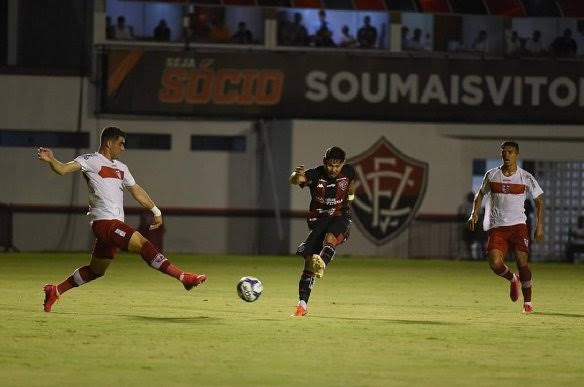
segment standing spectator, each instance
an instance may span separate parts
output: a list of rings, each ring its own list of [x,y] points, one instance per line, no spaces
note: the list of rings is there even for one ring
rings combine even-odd
[[[106,16],[106,27],[105,31],[106,35],[106,39],[110,40],[114,38],[114,27],[112,24],[111,18],[110,16]]]
[[[157,26],[154,30],[154,40],[159,41],[170,41],[171,33],[171,31],[166,22],[165,19],[161,19],[158,25]]]
[[[232,42],[238,44],[251,44],[253,43],[253,39],[251,31],[249,29],[248,30],[245,22],[241,21],[238,25],[238,31],[234,34],[232,38]]]
[[[539,30],[535,30],[532,35],[532,38],[527,40],[525,47],[527,54],[533,56],[540,56],[546,54],[545,49],[541,40],[541,33]]]
[[[357,39],[359,43],[359,47],[364,48],[375,48],[376,43],[377,39],[377,29],[373,26],[370,25],[370,20],[371,22],[370,16],[365,16],[364,21],[364,26],[358,30]]]
[[[314,40],[317,47],[335,47],[336,45],[332,39],[333,31],[332,27],[326,19],[326,13],[324,10],[320,10],[319,13],[319,22],[318,22]]]
[[[510,38],[506,39],[506,44],[505,51],[506,55],[512,57],[516,57],[520,55],[521,47],[521,42],[518,35],[517,31],[512,31],[511,34]]]
[[[487,33],[485,30],[481,30],[473,42],[471,47],[472,51],[474,51],[482,54],[486,54],[488,51],[488,38]]]
[[[288,13],[285,11],[279,11],[277,15],[278,23],[277,39],[278,45],[285,46],[289,46],[293,45],[295,34],[294,27],[293,23],[290,22],[288,18]]]
[[[117,23],[114,29],[113,34],[113,38],[119,40],[132,40],[133,38],[132,27],[126,25],[125,18],[124,16],[119,16],[117,19]]]
[[[294,14],[294,22],[292,26],[293,36],[293,46],[309,46],[311,40],[307,29],[304,25],[302,21],[302,14],[298,12]]]
[[[342,35],[340,43],[340,47],[350,48],[354,48],[356,46],[356,42],[357,42],[355,38],[351,33],[350,35],[349,27],[345,24],[342,28]]]
[[[571,29],[565,29],[563,36],[559,37],[555,39],[551,46],[551,50],[556,57],[575,57],[577,52],[577,45],[576,41],[572,37],[572,33]]]

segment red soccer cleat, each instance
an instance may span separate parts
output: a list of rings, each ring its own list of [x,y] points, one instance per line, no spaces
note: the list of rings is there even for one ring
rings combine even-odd
[[[186,290],[190,290],[193,288],[206,281],[207,278],[205,274],[200,274],[198,275],[194,273],[191,273],[185,272],[181,281],[183,285]]]
[[[295,313],[290,317],[300,317],[304,316],[308,313],[307,308],[304,307],[300,305],[299,304],[296,308]]]
[[[523,313],[525,314],[529,314],[533,313],[533,308],[531,304],[529,304],[525,303],[523,306]]]
[[[519,276],[518,276],[514,274],[513,280],[511,281],[510,286],[510,299],[515,303],[518,299],[520,291],[520,281]]]
[[[44,293],[45,293],[44,306],[44,311],[47,312],[51,312],[52,305],[60,298],[57,294],[57,289],[56,285],[46,284],[43,289]]]

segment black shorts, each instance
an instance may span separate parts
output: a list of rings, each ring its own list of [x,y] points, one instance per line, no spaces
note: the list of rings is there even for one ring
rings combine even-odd
[[[315,254],[319,254],[323,247],[324,238],[327,233],[331,233],[336,237],[340,244],[349,238],[350,228],[352,221],[350,216],[346,215],[341,216],[325,217],[312,222],[308,222],[308,225],[310,232],[304,242],[299,245],[296,254],[302,256],[307,256]]]

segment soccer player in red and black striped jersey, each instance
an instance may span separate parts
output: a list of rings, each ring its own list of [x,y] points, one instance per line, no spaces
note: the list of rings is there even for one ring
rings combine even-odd
[[[57,285],[47,284],[44,288],[44,312],[50,312],[53,305],[64,292],[87,283],[103,276],[118,250],[128,251],[140,254],[143,260],[153,268],[179,280],[186,290],[190,290],[206,280],[206,276],[182,271],[174,265],[147,239],[124,222],[123,195],[124,189],[128,190],[135,200],[145,208],[152,211],[154,219],[151,229],[159,228],[163,222],[161,213],[144,189],[137,184],[127,166],[117,159],[125,150],[125,133],[117,127],[107,127],[102,131],[99,152],[79,156],[72,161],[63,163],[56,159],[52,151],[47,148],[38,148],[38,159],[47,163],[56,174],[63,175],[81,170],[88,184],[90,205],[88,213],[92,230],[96,238],[90,263],[75,270],[73,274]]]
[[[490,265],[494,273],[510,281],[510,297],[513,302],[518,300],[520,283],[524,300],[523,313],[532,313],[533,309],[531,300],[532,292],[532,274],[528,264],[528,258],[530,243],[530,237],[526,222],[524,203],[528,193],[534,200],[537,212],[537,217],[534,235],[535,241],[540,242],[544,237],[543,216],[544,212],[543,191],[533,176],[518,166],[519,146],[516,142],[506,141],[500,145],[502,165],[486,172],[481,188],[476,194],[473,204],[473,209],[468,222],[469,230],[473,230],[478,219],[478,215],[484,195],[489,194],[490,198],[490,209],[485,215],[485,228],[488,232],[487,252]],[[514,251],[519,275],[512,272],[503,261],[509,248]]]
[[[304,268],[299,281],[299,301],[294,316],[303,316],[307,314],[307,304],[316,278],[322,278],[325,268],[333,259],[337,246],[348,239],[351,223],[350,201],[354,199],[354,185],[355,171],[352,165],[345,163],[346,155],[340,147],[332,147],[327,149],[323,158],[323,165],[306,170],[303,165],[296,167],[290,177],[290,183],[302,187],[309,187],[311,196],[310,206],[307,221],[310,232],[305,240],[298,247],[297,254],[303,257],[305,261]]]

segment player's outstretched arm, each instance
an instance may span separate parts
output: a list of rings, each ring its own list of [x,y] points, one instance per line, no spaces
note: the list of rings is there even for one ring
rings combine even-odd
[[[47,148],[40,147],[37,151],[37,155],[39,160],[47,162],[50,166],[52,170],[56,173],[60,175],[66,175],[64,174],[75,172],[81,169],[81,165],[75,161],[71,161],[67,163],[63,163],[55,158],[53,153],[51,149]]]
[[[479,190],[475,196],[473,203],[473,208],[470,216],[467,222],[467,227],[468,225],[469,230],[474,231],[476,224],[478,220],[478,216],[482,203],[483,195],[481,191]]]
[[[290,183],[293,185],[298,185],[306,182],[305,172],[304,165],[298,165],[292,173],[289,179]]]
[[[534,199],[535,204],[536,208],[536,212],[537,216],[535,229],[534,236],[535,241],[538,242],[542,241],[544,238],[544,210],[543,195],[539,195],[538,197]]]
[[[154,220],[149,229],[156,229],[160,227],[163,223],[161,211],[156,206],[145,190],[137,184],[126,187],[135,200],[139,203],[145,208],[151,211],[154,215]]]

